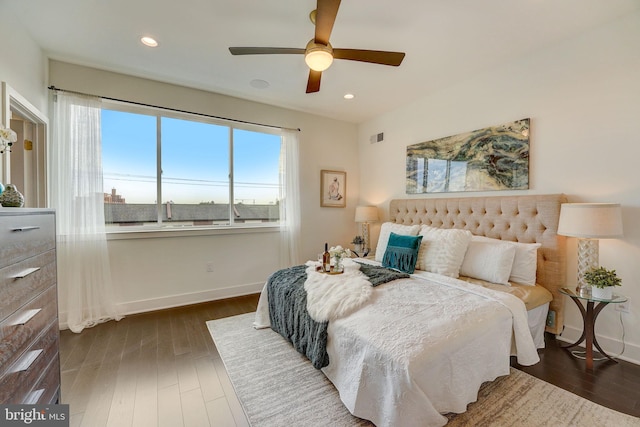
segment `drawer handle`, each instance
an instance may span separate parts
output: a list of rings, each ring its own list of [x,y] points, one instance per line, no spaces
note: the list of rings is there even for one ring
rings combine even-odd
[[[40,309],[31,309],[25,311],[16,318],[9,326],[24,325],[34,317],[42,310]]]
[[[23,403],[29,405],[36,404],[40,399],[45,390],[44,388],[42,389],[34,390],[28,394]]]
[[[11,278],[16,279],[20,279],[24,278],[33,273],[41,269],[39,268],[41,267],[34,267],[32,268],[28,268],[17,273],[13,276],[11,276]]]
[[[44,350],[40,349],[38,350],[33,350],[26,353],[14,366],[11,370],[12,373],[24,371],[28,370],[33,363],[42,352]]]
[[[11,231],[16,232],[20,232],[24,231],[35,230],[40,229],[40,226],[23,226],[25,227],[20,227],[11,229]]]

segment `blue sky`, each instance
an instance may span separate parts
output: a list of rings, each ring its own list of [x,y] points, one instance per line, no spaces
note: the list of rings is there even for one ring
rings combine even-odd
[[[214,201],[218,203],[227,203],[229,198],[228,186],[229,166],[229,127],[193,121],[162,117],[162,163],[163,177],[162,202],[195,203]],[[104,191],[110,193],[112,188],[116,188],[118,194],[125,198],[127,203],[155,203],[157,198],[156,191],[156,117],[111,110],[102,110],[102,130]],[[278,179],[280,136],[238,129],[234,129],[234,173],[235,177],[234,202],[253,203],[274,203],[278,197]]]

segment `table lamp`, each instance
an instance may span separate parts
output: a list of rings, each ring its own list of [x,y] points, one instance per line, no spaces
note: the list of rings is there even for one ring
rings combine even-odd
[[[619,204],[607,203],[563,203],[561,209],[557,234],[572,237],[578,238],[578,261],[577,290],[581,296],[590,296],[591,288],[584,279],[584,274],[593,268],[599,267],[599,239],[621,237],[623,232],[622,223],[621,208]]]
[[[369,235],[369,223],[378,221],[378,208],[374,206],[357,206],[355,214],[355,222],[362,224],[362,233],[364,240],[364,256],[366,256],[370,250]]]

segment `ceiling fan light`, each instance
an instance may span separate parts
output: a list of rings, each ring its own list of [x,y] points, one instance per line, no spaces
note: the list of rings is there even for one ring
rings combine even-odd
[[[333,57],[330,53],[322,51],[314,51],[306,54],[305,59],[306,64],[314,71],[323,71],[330,67],[333,61]]]
[[[321,72],[329,68],[333,61],[332,49],[331,45],[316,44],[312,39],[307,45],[305,55],[305,62],[312,70]]]

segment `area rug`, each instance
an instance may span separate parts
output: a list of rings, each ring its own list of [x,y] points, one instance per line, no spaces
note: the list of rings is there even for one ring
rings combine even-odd
[[[349,427],[354,426],[373,426],[370,422],[352,416],[343,405],[336,390],[328,379],[303,356],[296,352],[287,341],[270,329],[255,330],[252,326],[255,314],[250,313],[232,317],[209,321],[207,325],[239,399],[252,427],[315,426]],[[527,427],[550,426],[640,426],[640,419],[601,406],[515,369],[511,369],[511,374],[483,385],[479,393],[478,401],[469,405],[467,412],[460,414],[448,414],[448,426],[522,426]]]

